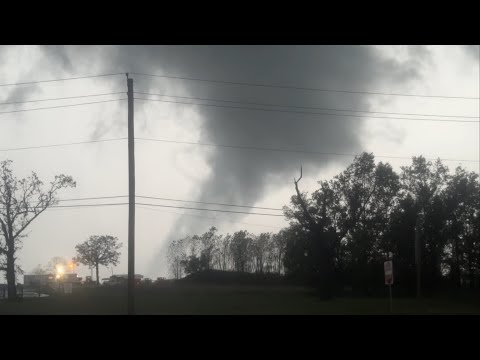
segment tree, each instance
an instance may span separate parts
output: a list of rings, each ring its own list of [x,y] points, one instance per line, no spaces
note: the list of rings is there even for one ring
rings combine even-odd
[[[285,252],[283,262],[286,274],[298,278],[308,278],[310,271],[306,265],[306,250],[307,248],[309,235],[304,227],[298,224],[291,223],[289,228],[281,230],[281,235],[285,242]]]
[[[334,268],[334,250],[337,238],[334,229],[330,226],[331,222],[329,215],[324,212],[322,207],[316,207],[312,200],[307,198],[306,194],[299,191],[298,184],[302,177],[302,173],[298,180],[294,180],[296,195],[292,196],[291,201],[294,209],[284,208],[285,216],[292,221],[290,225],[296,227],[295,233],[304,235],[297,241],[295,240],[287,245],[287,250],[288,256],[285,264],[287,268],[295,268],[294,273],[306,276],[309,281],[320,290],[322,297],[328,299],[333,296]],[[299,262],[298,264],[294,263],[296,258]],[[301,257],[303,252],[304,258]]]
[[[230,251],[235,271],[243,272],[247,272],[248,270],[249,261],[251,260],[251,250],[252,240],[250,236],[247,231],[238,231],[233,234],[230,245]]]
[[[31,274],[36,275],[45,275],[49,273],[49,271],[45,268],[39,264],[31,271]]]
[[[438,288],[442,279],[442,260],[445,256],[447,241],[446,230],[447,216],[445,200],[445,189],[450,178],[448,169],[439,159],[434,162],[428,161],[420,155],[419,157],[413,157],[411,166],[402,167],[402,172],[400,177],[402,188],[398,196],[402,198],[409,194],[415,200],[417,211],[417,215],[422,219],[420,231],[420,238],[422,245],[422,259],[421,261],[423,285],[432,289]]]
[[[352,285],[360,291],[368,293],[374,280],[381,275],[381,267],[386,251],[384,237],[388,227],[388,220],[395,204],[394,200],[400,188],[399,178],[390,165],[381,163],[375,165],[373,154],[362,153],[342,174],[335,177],[331,187],[336,190],[335,199],[335,210],[339,212],[338,217],[339,235],[344,250],[343,254],[348,262],[347,270],[351,275]]]
[[[9,299],[12,300],[16,299],[16,274],[19,269],[18,265],[15,263],[17,250],[21,249],[22,243],[22,239],[26,237],[25,230],[36,218],[48,208],[57,202],[57,194],[58,190],[68,187],[75,187],[76,185],[71,176],[61,175],[57,175],[46,190],[43,189],[43,184],[34,171],[30,176],[19,180],[15,177],[11,168],[12,161],[7,160],[0,163],[0,255],[0,271],[5,272],[8,286]]]
[[[200,246],[200,257],[202,260],[203,267],[207,270],[211,269],[213,267],[214,257],[215,253],[217,249],[217,243],[219,238],[216,234],[217,230],[213,225],[207,232],[200,236],[199,240]]]
[[[217,259],[218,267],[219,269],[225,271],[231,269],[231,259],[230,246],[232,237],[230,234],[226,234],[224,237],[220,237],[217,246],[216,256],[218,260]]]
[[[395,278],[395,282],[401,285],[408,295],[414,295],[416,291],[415,246],[415,229],[417,217],[417,206],[413,197],[409,194],[401,199],[400,198],[390,217],[389,226],[385,236],[385,250],[390,251],[394,254]]]
[[[106,266],[112,265],[116,266],[119,261],[120,252],[118,251],[122,246],[122,244],[117,242],[117,238],[109,235],[97,236],[91,236],[88,240],[81,244],[76,245],[77,257],[76,255],[75,262],[92,267],[96,268],[96,276],[97,284],[99,284],[99,265]]]
[[[352,284],[364,291],[369,291],[369,285],[381,272],[381,264],[385,250],[384,238],[388,227],[388,219],[394,207],[396,196],[400,187],[399,178],[390,165],[381,163],[375,165],[373,154],[363,153],[344,171],[329,182],[321,180],[320,188],[309,198],[297,188],[300,179],[295,181],[295,188],[297,195],[292,197],[292,208],[285,208],[285,215],[291,220],[297,235],[287,246],[287,268],[289,272],[307,275],[321,287],[326,297],[333,291],[332,280],[341,275],[347,277]]]
[[[417,219],[422,218],[419,231],[422,247],[421,263],[424,288],[438,289],[449,284],[448,280],[459,286],[478,287],[480,279],[480,186],[477,174],[459,167],[453,175],[449,175],[448,168],[439,161],[430,162],[421,157],[413,157],[411,165],[403,167],[399,176],[388,163],[375,163],[373,154],[364,153],[359,156],[341,173],[328,181],[319,181],[320,187],[310,195],[299,190],[298,180],[294,180],[296,195],[291,197],[291,206],[283,208],[290,225],[278,233],[254,235],[244,231],[222,237],[212,230],[200,236],[196,235],[189,239],[182,266],[189,272],[201,271],[214,266],[223,271],[231,269],[242,272],[277,272],[320,288],[323,296],[330,297],[340,286],[370,294],[384,289],[383,276],[383,263],[388,252],[394,253],[396,288],[399,293],[414,295],[416,287],[415,242]]]
[[[55,274],[58,270],[60,268],[66,269],[68,265],[68,263],[66,259],[62,257],[56,256],[49,261],[49,262],[47,266],[48,271],[52,274]]]
[[[186,274],[188,275],[199,272],[199,271],[204,270],[202,267],[204,265],[202,261],[203,259],[194,255],[190,255],[189,257],[182,261],[182,263],[181,263]]]
[[[271,238],[271,233],[261,233],[260,235],[253,238],[252,245],[252,253],[254,262],[254,266],[255,272],[262,273],[264,272],[265,265],[268,255],[268,248]]]
[[[170,269],[175,279],[180,279],[184,270],[184,262],[187,256],[186,253],[186,247],[188,243],[188,238],[183,238],[185,239],[173,240],[167,249],[167,259],[170,265]]]
[[[272,235],[271,240],[271,255],[273,264],[272,265],[272,269],[282,275],[283,268],[283,264],[286,248],[287,241],[287,237],[286,230],[282,230],[278,233]]]
[[[447,252],[447,262],[450,268],[450,278],[457,286],[468,282],[470,287],[474,287],[478,270],[480,267],[480,251],[479,229],[480,221],[480,189],[478,181],[478,175],[473,172],[469,172],[458,166],[455,173],[449,180],[445,193],[445,204],[447,216],[446,227],[446,233],[448,245]]]

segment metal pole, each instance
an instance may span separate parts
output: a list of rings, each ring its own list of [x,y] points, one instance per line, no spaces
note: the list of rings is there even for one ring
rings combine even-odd
[[[417,294],[417,298],[421,298],[421,239],[420,234],[421,218],[420,220],[421,215],[420,214],[416,216],[418,217],[417,218],[415,230],[415,253],[416,275]]]
[[[129,316],[134,314],[134,301],[135,279],[135,170],[134,147],[134,111],[133,88],[133,79],[129,78],[127,73],[128,103],[128,159],[129,181],[129,210],[128,233],[128,312]]]
[[[392,287],[390,283],[389,285],[390,301],[390,313],[392,313]]]

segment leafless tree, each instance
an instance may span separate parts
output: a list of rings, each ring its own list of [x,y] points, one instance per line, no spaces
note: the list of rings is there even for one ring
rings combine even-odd
[[[12,161],[7,160],[0,163],[0,253],[0,271],[5,272],[8,286],[9,299],[13,301],[16,297],[16,275],[19,269],[15,263],[17,250],[21,249],[22,239],[26,237],[25,230],[36,218],[48,208],[56,203],[57,200],[56,195],[59,189],[70,187],[75,187],[76,185],[71,176],[61,175],[57,175],[47,189],[43,189],[43,184],[39,179],[36,173],[32,172],[30,176],[19,180],[15,177],[11,168]]]

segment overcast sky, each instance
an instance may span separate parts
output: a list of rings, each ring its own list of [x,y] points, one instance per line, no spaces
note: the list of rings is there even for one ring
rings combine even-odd
[[[101,74],[130,72],[227,81],[362,92],[479,97],[479,46],[99,46],[0,46],[0,84]],[[422,155],[431,158],[479,160],[479,124],[463,122],[412,121],[383,118],[387,116],[402,118],[418,116],[353,113],[371,118],[299,114],[290,111],[322,111],[297,108],[274,108],[291,112],[264,111],[135,100],[135,136],[144,138],[352,154],[368,151],[376,155],[408,157]],[[318,180],[329,179],[347,166],[354,157],[237,149],[136,140],[136,195],[278,208],[288,204],[294,190],[292,181],[303,164],[302,190],[314,191]],[[78,80],[0,87],[0,102],[19,101],[123,92],[113,95],[0,106],[0,149],[127,137],[127,101],[107,102],[80,106],[1,114],[6,111],[126,98],[126,75],[118,75]],[[290,106],[444,115],[479,116],[479,100],[332,92],[239,85],[132,75],[136,92]],[[0,160],[11,159],[16,176],[24,177],[34,170],[46,184],[60,173],[72,175],[78,187],[60,192],[60,199],[128,195],[127,141],[118,141],[14,151],[0,151]],[[213,224],[223,233],[246,229],[255,233],[278,230],[288,223],[281,217],[205,212],[157,207],[148,209],[136,206],[136,272],[152,278],[168,275],[164,256],[165,244],[172,238],[204,232]],[[120,263],[114,273],[127,273],[127,205],[90,208],[65,208],[48,210],[31,225],[18,261],[27,273],[38,264],[46,265],[53,256],[74,257],[76,245],[92,235],[110,234],[117,237],[124,245]],[[235,107],[256,107],[251,105],[136,94],[136,97],[182,102],[193,102]],[[192,207],[201,205],[137,198],[138,202]],[[412,160],[377,157],[377,161],[389,161],[397,171]],[[126,198],[104,200],[90,200],[81,203],[126,202]],[[463,167],[479,172],[479,163],[463,161]],[[101,278],[109,276],[112,269],[101,268]],[[88,268],[79,267],[80,276],[90,275]],[[460,162],[445,161],[452,171]],[[479,118],[454,118],[475,121]]]

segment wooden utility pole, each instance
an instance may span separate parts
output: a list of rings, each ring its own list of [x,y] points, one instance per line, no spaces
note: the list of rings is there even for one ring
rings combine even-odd
[[[129,181],[129,210],[128,233],[128,315],[134,315],[135,269],[135,169],[134,146],[134,110],[133,87],[133,79],[129,78],[127,72],[128,104],[128,159]]]
[[[420,230],[421,226],[421,214],[418,214],[417,217],[415,229],[415,254],[416,274],[416,278],[417,298],[421,298],[421,267],[422,263],[421,258],[422,258],[421,253],[422,248],[421,243],[421,234]]]

